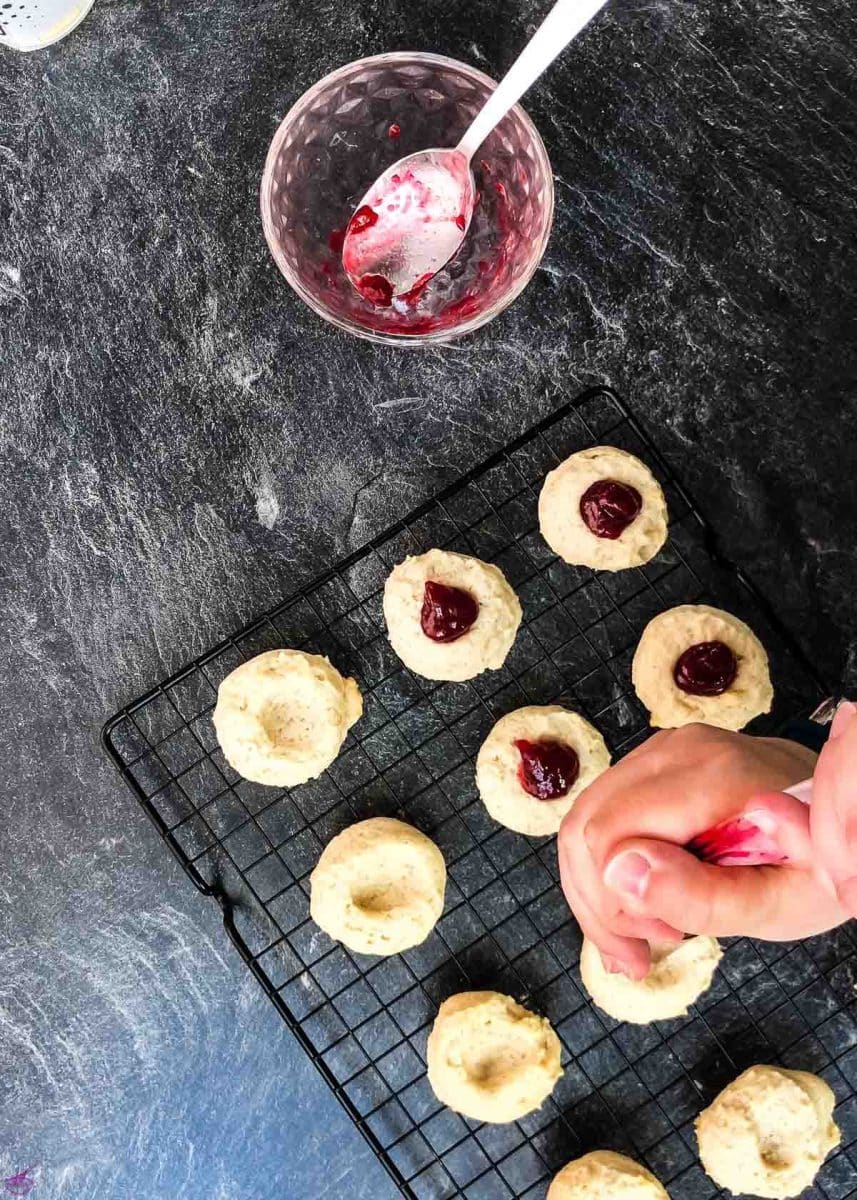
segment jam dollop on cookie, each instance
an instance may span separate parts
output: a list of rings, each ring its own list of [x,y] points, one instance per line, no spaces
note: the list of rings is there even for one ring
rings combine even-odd
[[[580,514],[588,529],[597,537],[612,540],[618,539],[637,517],[642,509],[642,497],[634,487],[612,479],[595,481],[585,490],[580,501]]]
[[[461,589],[433,581],[426,581],[424,589],[424,596],[421,614],[421,627],[425,635],[435,642],[452,642],[464,635],[475,624],[480,606],[471,594]]]
[[[518,770],[518,777],[521,785],[527,793],[541,800],[554,800],[566,795],[577,779],[579,772],[579,760],[575,751],[566,744],[556,741],[531,741],[520,739],[515,741],[521,760]]]
[[[730,647],[720,640],[696,643],[684,651],[675,663],[673,674],[676,685],[686,694],[699,696],[719,696],[728,690],[737,677],[738,669],[737,659]]]

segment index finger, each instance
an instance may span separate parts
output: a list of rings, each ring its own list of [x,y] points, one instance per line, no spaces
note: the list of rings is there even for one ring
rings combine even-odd
[[[651,838],[683,846],[699,834],[744,811],[757,797],[791,786],[804,770],[810,770],[815,758],[808,753],[804,764],[791,744],[765,738],[765,759],[747,752],[748,737],[732,733],[727,739],[712,739],[702,734],[688,744],[696,756],[689,759],[685,744],[681,758],[674,756],[674,747],[665,743],[662,755],[639,764],[646,768],[627,781],[617,775],[612,781],[608,770],[584,793],[592,807],[583,834],[595,862],[602,867],[613,846],[630,837]]]

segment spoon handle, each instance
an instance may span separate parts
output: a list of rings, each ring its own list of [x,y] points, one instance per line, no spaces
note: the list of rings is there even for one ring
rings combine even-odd
[[[465,133],[457,148],[470,159],[495,127],[515,104],[590,20],[605,4],[607,0],[557,0],[550,12]]]

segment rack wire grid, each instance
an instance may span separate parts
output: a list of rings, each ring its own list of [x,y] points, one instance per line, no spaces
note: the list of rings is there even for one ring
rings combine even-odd
[[[496,719],[521,705],[559,702],[586,715],[619,757],[648,736],[647,718],[629,683],[632,654],[647,620],[674,604],[707,601],[744,617],[769,650],[777,698],[773,715],[755,723],[760,733],[812,707],[825,689],[753,587],[716,555],[707,527],[616,394],[600,388],[576,399],[312,584],[125,708],[104,726],[104,746],[162,837],[199,890],[220,904],[227,933],[254,975],[408,1200],[542,1200],[552,1175],[570,1159],[594,1148],[613,1148],[646,1163],[677,1200],[705,1200],[722,1194],[697,1163],[693,1119],[724,1085],[753,1062],[779,1063],[820,1073],[834,1089],[843,1139],[805,1198],[839,1200],[857,1194],[857,943],[853,925],[794,945],[731,940],[713,986],[684,1018],[642,1027],[616,1023],[590,1003],[577,971],[581,936],[560,891],[554,839],[528,839],[498,826],[487,816],[474,787],[474,755]],[[361,684],[366,710],[333,766],[317,780],[285,792],[244,781],[225,763],[210,719],[219,682],[242,660],[281,645],[323,654]],[[325,844],[348,824],[371,815],[397,815],[432,836],[445,855],[449,879],[444,915],[426,943],[386,960],[355,954],[328,938],[309,918],[309,877]],[[475,555],[500,566],[521,599],[525,620],[505,667],[462,684],[432,683],[405,670],[387,641],[381,606],[384,580],[402,557],[438,546]],[[436,1101],[425,1075],[426,1039],[440,1002],[455,991],[496,988],[548,1017],[562,1040],[564,1074],[542,1108],[512,1125],[469,1122]],[[572,452],[606,442],[648,461],[665,488],[671,519],[669,543],[650,564],[615,575],[565,565],[550,552],[538,533],[537,499],[544,473]]]

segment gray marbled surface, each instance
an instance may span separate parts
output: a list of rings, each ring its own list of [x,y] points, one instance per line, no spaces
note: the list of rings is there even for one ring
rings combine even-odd
[[[624,395],[710,518],[732,555],[777,601],[780,614],[830,676],[855,682],[854,561],[857,286],[855,282],[857,91],[853,62],[857,22],[850,0],[615,1],[528,102],[557,172],[557,223],[544,264],[523,299],[489,328],[451,348],[410,355],[343,339],[300,306],[268,259],[256,207],[266,145],[291,102],[322,73],[359,55],[399,47],[442,50],[498,75],[544,7],[524,0],[371,3],[100,0],[79,32],[46,53],[0,56],[0,489],[4,785],[0,857],[0,1179],[33,1163],[37,1197],[245,1198],[390,1194],[389,1184],[223,939],[214,913],[182,878],[97,751],[103,717],[346,550],[585,384],[607,381]]]

